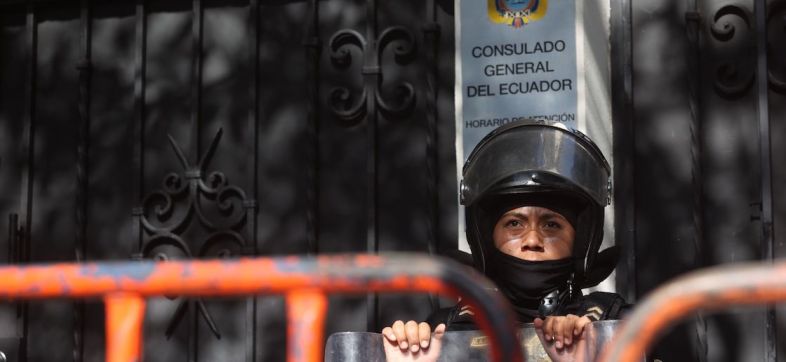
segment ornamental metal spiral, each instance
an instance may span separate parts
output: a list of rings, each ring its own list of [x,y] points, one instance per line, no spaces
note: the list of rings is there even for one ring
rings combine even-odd
[[[714,87],[721,96],[728,98],[738,98],[750,90],[755,80],[755,63],[756,55],[753,28],[753,15],[745,9],[736,5],[728,5],[719,9],[713,16],[710,31],[713,39],[722,43],[729,43],[738,38],[746,39],[737,43],[745,45],[746,49],[739,49],[734,52],[734,57],[730,59],[725,59],[715,68],[715,76]],[[786,2],[773,2],[767,11],[767,36],[768,84],[770,89],[779,93],[786,94],[786,48],[780,46],[786,39]],[[737,23],[742,22],[745,28],[738,28],[735,24],[735,18]]]
[[[221,172],[216,171],[205,173],[224,131],[220,128],[208,149],[195,165],[190,164],[181,149],[173,138],[169,135],[169,142],[182,167],[181,172],[170,172],[164,176],[161,188],[153,191],[144,198],[138,215],[145,240],[138,256],[161,261],[210,257],[227,258],[247,254],[249,244],[241,232],[249,217],[248,211],[253,204],[240,187],[230,184],[228,178]],[[179,304],[166,329],[166,337],[170,338],[190,307],[196,307],[198,312],[210,328],[216,338],[220,338],[221,334],[202,299],[184,300]],[[183,233],[195,227],[199,227],[208,234],[199,242],[189,243]],[[171,295],[170,299],[179,298]]]
[[[738,98],[747,92],[753,85],[755,78],[754,57],[747,56],[755,53],[754,49],[747,49],[747,51],[737,51],[734,55],[743,55],[742,57],[736,56],[730,59],[723,59],[715,70],[715,76],[714,87],[721,96],[728,98]],[[752,15],[746,10],[736,5],[728,5],[719,9],[713,16],[710,32],[714,39],[723,43],[730,43],[737,37],[752,38],[753,34],[752,27]],[[751,41],[736,42],[741,43],[748,47],[754,46],[755,42]],[[745,27],[741,30],[734,24],[743,21]]]
[[[352,90],[344,86],[336,86],[330,92],[328,103],[331,111],[341,123],[348,127],[358,124],[365,118],[367,110],[366,104],[371,101],[375,102],[381,112],[392,117],[406,117],[414,108],[416,97],[414,88],[410,82],[403,82],[393,85],[396,95],[388,99],[377,90],[382,88],[384,78],[380,76],[378,87],[372,92],[366,86],[361,89]],[[416,43],[413,33],[409,30],[400,26],[393,26],[384,30],[374,42],[371,48],[365,37],[356,31],[348,29],[341,30],[334,34],[329,41],[329,55],[332,65],[339,69],[347,69],[353,62],[353,47],[363,55],[367,52],[375,52],[377,59],[381,59],[385,51],[392,51],[397,65],[405,65],[413,61],[416,55]],[[365,63],[362,72],[377,72],[381,73],[381,69],[372,69]],[[354,97],[358,92],[360,96]]]

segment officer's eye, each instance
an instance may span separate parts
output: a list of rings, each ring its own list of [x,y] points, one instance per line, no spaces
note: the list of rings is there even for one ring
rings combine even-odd
[[[508,220],[505,224],[505,227],[518,227],[522,226],[522,224],[519,220],[515,219],[510,219],[512,220]]]
[[[549,221],[544,225],[548,228],[553,229],[561,229],[562,227],[563,226],[559,223],[555,221]]]

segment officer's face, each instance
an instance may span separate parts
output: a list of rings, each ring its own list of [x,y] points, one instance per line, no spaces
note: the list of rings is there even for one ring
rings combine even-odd
[[[523,260],[534,261],[556,260],[571,256],[575,234],[575,229],[562,215],[549,209],[533,206],[525,206],[510,210],[501,216],[494,228],[493,237],[495,245],[500,251]]]

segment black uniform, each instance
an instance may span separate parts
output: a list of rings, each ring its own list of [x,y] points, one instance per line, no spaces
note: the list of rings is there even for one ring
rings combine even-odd
[[[566,303],[552,313],[552,315],[565,315],[570,314],[589,317],[592,321],[620,319],[630,310],[631,305],[626,303],[622,297],[616,293],[598,292],[594,292],[587,295],[574,298],[574,300]],[[449,331],[475,330],[479,328],[474,324],[472,308],[462,303],[459,303],[452,307],[440,309],[430,315],[426,321],[433,329],[440,324],[444,323]],[[520,324],[531,323],[533,319],[522,319],[520,316]]]

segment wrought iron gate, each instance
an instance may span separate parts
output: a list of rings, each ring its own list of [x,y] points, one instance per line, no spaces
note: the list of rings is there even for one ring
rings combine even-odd
[[[9,262],[159,258],[399,250],[439,253],[455,249],[455,220],[452,1],[125,0],[109,2],[74,1],[0,0],[0,212],[8,216],[7,248],[0,248],[0,258]],[[640,2],[610,0],[615,152],[616,235],[625,257],[618,270],[618,289],[633,299],[674,275],[705,265],[786,255],[781,231],[786,225],[785,169],[782,165],[784,126],[784,0],[667,0]],[[145,360],[275,360],[283,357],[283,303],[275,298],[223,301],[182,300],[174,296],[151,304],[147,322]],[[96,304],[56,303],[7,304],[0,307],[0,351],[19,351],[23,360],[101,360],[103,315]],[[742,359],[770,356],[775,341],[762,326],[773,321],[761,313],[700,318],[668,335],[658,351],[668,360],[692,357]],[[376,329],[398,317],[424,317],[435,303],[427,297],[343,298],[332,303],[327,331]]]
[[[8,262],[145,258],[168,259],[353,251],[406,250],[429,252],[451,245],[455,231],[441,220],[452,220],[454,166],[450,149],[451,115],[437,110],[450,109],[452,80],[439,78],[452,70],[450,31],[452,5],[442,6],[433,1],[393,4],[389,2],[245,1],[124,1],[108,3],[89,1],[0,1],[0,90],[0,113],[4,138],[2,211],[9,216]],[[150,305],[145,360],[269,360],[283,357],[282,302],[276,298],[223,301],[184,300],[175,296]],[[21,360],[49,360],[54,356],[77,360],[100,360],[103,356],[101,311],[92,303],[74,305],[63,302],[6,306],[8,344],[20,343]],[[427,298],[343,298],[334,303],[328,329],[373,329],[407,309],[428,311],[433,302]]]

